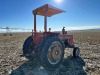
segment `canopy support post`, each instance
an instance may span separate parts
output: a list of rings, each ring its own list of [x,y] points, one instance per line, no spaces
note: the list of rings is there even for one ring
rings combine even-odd
[[[36,14],[34,12],[34,31],[36,34]]]

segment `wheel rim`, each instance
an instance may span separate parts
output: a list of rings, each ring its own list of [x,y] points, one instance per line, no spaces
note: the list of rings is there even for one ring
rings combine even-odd
[[[63,55],[62,46],[58,41],[54,41],[56,42],[53,42],[49,48],[47,57],[48,57],[49,62],[52,64],[57,64],[61,59]]]

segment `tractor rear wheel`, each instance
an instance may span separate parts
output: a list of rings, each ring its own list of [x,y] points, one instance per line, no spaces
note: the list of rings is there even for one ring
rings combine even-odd
[[[48,70],[54,70],[59,67],[60,63],[61,63],[64,56],[64,45],[60,38],[57,37],[59,36],[51,36],[47,38],[46,38],[44,42],[41,44],[43,44],[41,48],[40,56],[40,60],[43,67]]]
[[[34,59],[35,58],[37,53],[36,54],[36,50],[35,45],[31,36],[29,36],[25,41],[23,45],[23,55],[28,59]]]

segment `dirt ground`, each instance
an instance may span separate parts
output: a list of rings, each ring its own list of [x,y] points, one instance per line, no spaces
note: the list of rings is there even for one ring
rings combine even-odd
[[[79,47],[81,51],[80,53],[80,57],[76,58],[73,58],[72,53],[72,49],[67,49],[66,47],[65,53],[65,57],[62,63],[58,69],[54,71],[48,71],[44,69],[39,64],[32,61],[27,60],[26,58],[22,56],[22,49],[23,43],[26,38],[32,34],[30,33],[16,33],[11,36],[7,35],[8,36],[3,36],[3,34],[0,34],[0,75],[100,75],[100,30],[96,31],[87,31],[73,32],[69,32],[69,34],[73,34],[74,36],[74,40],[75,46],[77,46]]]

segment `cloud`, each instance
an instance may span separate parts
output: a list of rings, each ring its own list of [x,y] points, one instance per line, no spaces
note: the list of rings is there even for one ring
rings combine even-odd
[[[80,30],[91,29],[100,28],[100,26],[76,26],[74,27],[66,27],[66,30]]]
[[[70,26],[72,27],[67,26],[69,27],[65,26],[65,30],[69,31],[70,30],[80,30],[93,29],[100,28],[100,25],[97,25],[93,26]],[[53,31],[58,31],[62,30],[63,27],[57,27],[59,28],[54,29],[56,28],[52,28]]]

